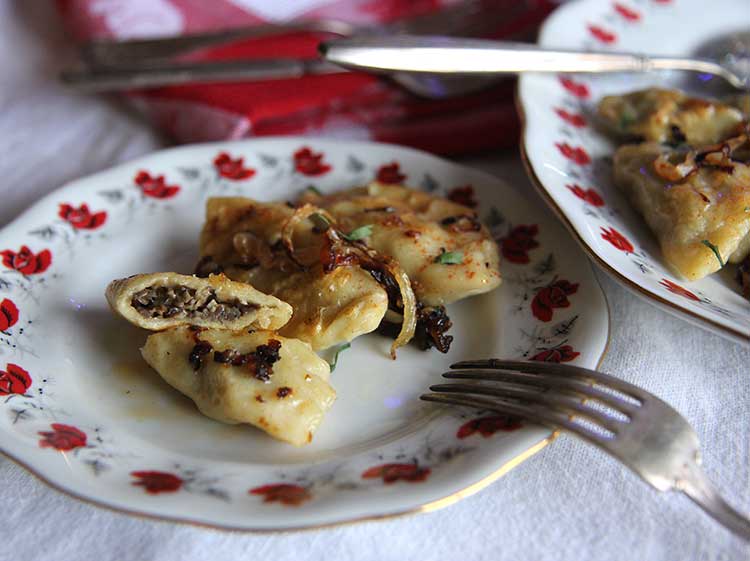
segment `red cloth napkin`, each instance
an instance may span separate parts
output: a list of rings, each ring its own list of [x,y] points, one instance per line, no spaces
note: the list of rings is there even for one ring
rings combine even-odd
[[[416,97],[389,81],[360,73],[345,73],[256,82],[201,84],[165,87],[130,93],[130,98],[161,128],[181,143],[270,135],[314,135],[366,139],[410,145],[437,153],[456,154],[512,145],[517,141],[519,128],[513,100],[514,82],[508,79],[485,91],[449,100],[434,101]],[[361,25],[385,23],[437,10],[457,0],[210,0],[58,0],[58,6],[66,24],[78,40],[107,37],[121,39],[172,35],[299,19],[331,18]],[[233,43],[196,53],[190,58],[206,60],[283,57],[314,58],[321,34],[297,33]],[[551,0],[484,0],[485,9],[507,11],[510,16],[491,36],[511,39],[532,38],[539,24],[555,5]]]

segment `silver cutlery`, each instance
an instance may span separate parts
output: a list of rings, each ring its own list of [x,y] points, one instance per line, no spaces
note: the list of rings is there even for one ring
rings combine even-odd
[[[686,420],[667,403],[638,387],[612,376],[575,366],[550,363],[490,359],[455,363],[443,377],[461,382],[433,385],[430,392],[421,396],[422,400],[494,411],[513,415],[548,426],[565,430],[597,446],[624,464],[659,491],[677,490],[682,492],[725,527],[745,539],[750,540],[750,520],[726,503],[702,470],[698,437]]]
[[[385,36],[405,33],[479,36],[492,33],[499,24],[512,18],[527,7],[522,3],[516,3],[504,11],[484,9],[493,4],[485,0],[467,0],[434,12],[379,26],[361,27],[340,20],[330,19],[292,22],[281,25],[270,24],[215,32],[162,38],[123,41],[99,40],[84,44],[81,48],[82,65],[62,71],[60,79],[66,86],[81,92],[98,92],[204,82],[260,80],[294,78],[309,74],[341,73],[348,70],[320,60],[283,59],[245,60],[194,62],[175,60],[175,58],[200,49],[241,40],[302,31],[328,33],[341,36]],[[435,77],[398,75],[393,78],[410,90],[421,95],[429,95],[434,90],[440,98],[447,91],[455,95],[480,89],[496,78],[478,77],[469,81],[452,77]]]
[[[719,59],[649,56],[631,53],[574,51],[543,48],[529,44],[499,41],[431,36],[399,36],[395,37],[360,37],[328,41],[321,44],[320,51],[325,60],[346,68],[382,73],[405,72],[435,75],[444,74],[471,76],[482,76],[531,72],[549,73],[568,72],[594,73],[611,72],[648,72],[658,70],[681,70],[720,76],[736,89],[750,88],[750,58],[726,56]]]

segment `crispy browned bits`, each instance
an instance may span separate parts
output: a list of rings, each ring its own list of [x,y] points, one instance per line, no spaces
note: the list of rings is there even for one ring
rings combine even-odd
[[[196,372],[203,366],[203,360],[205,356],[212,351],[212,347],[208,342],[200,341],[193,347],[188,357],[188,361]]]
[[[415,333],[415,343],[423,350],[427,350],[433,346],[442,353],[447,353],[453,340],[452,336],[445,334],[452,326],[452,322],[448,316],[444,306],[425,306],[419,305],[417,325]]]
[[[265,345],[259,345],[254,351],[247,353],[240,353],[234,349],[228,349],[224,351],[218,351],[214,352],[214,361],[218,363],[227,364],[234,366],[242,366],[247,365],[253,376],[262,381],[268,381],[273,371],[273,364],[280,359],[279,351],[281,347],[281,342],[271,338]]]
[[[448,316],[444,306],[427,307],[418,303],[417,314],[417,324],[413,341],[422,350],[428,350],[433,347],[443,353],[447,353],[453,340],[452,336],[445,334],[452,326],[452,322]],[[392,338],[396,336],[400,328],[398,324],[383,321],[376,331],[381,334]]]
[[[464,215],[450,216],[441,220],[441,225],[445,226],[447,229],[453,232],[462,232],[481,231],[482,226],[476,214],[462,214]]]
[[[277,397],[281,399],[285,398],[293,393],[293,389],[289,387],[284,386],[284,387],[279,388],[276,393]]]

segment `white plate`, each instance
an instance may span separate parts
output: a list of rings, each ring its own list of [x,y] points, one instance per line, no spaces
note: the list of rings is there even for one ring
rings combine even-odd
[[[552,440],[551,431],[533,425],[506,431],[497,416],[466,411],[447,411],[416,399],[452,361],[475,357],[543,357],[595,367],[604,352],[608,335],[608,314],[603,295],[584,256],[555,221],[534,210],[497,178],[414,150],[381,144],[288,138],[190,146],[166,150],[70,184],[47,196],[0,233],[0,305],[3,330],[0,347],[0,387],[7,396],[0,399],[0,448],[49,483],[72,494],[116,509],[225,528],[265,530],[310,527],[444,506],[484,486]],[[176,393],[145,365],[138,352],[147,334],[112,316],[104,299],[104,287],[112,279],[139,272],[163,270],[192,271],[205,200],[210,195],[245,195],[263,200],[289,200],[310,184],[326,192],[367,182],[390,163],[390,177],[440,193],[471,184],[475,189],[481,216],[492,220],[498,238],[525,224],[533,228],[505,243],[504,283],[499,291],[449,306],[455,340],[449,355],[403,348],[395,362],[388,358],[389,341],[374,334],[360,338],[341,356],[332,380],[339,398],[310,445],[300,449],[273,440],[251,427],[222,425],[200,415],[189,400]],[[235,180],[221,175],[213,161],[223,151],[245,161],[224,171]],[[305,145],[313,149],[303,163],[292,156]],[[69,216],[64,210],[85,204],[88,211]],[[34,254],[14,258],[24,245]]]
[[[695,282],[688,282],[674,275],[664,263],[658,244],[645,223],[630,207],[611,180],[611,156],[616,146],[591,125],[596,104],[602,96],[654,86],[683,87],[698,83],[681,72],[643,75],[524,75],[519,82],[519,98],[525,121],[523,147],[530,175],[540,191],[595,261],[626,286],[660,306],[697,324],[744,343],[750,343],[750,302],[743,298],[731,272],[726,271]],[[544,24],[539,41],[541,46],[593,50],[617,50],[667,55],[688,56],[704,43],[722,35],[749,28],[750,16],[747,0],[716,0],[708,10],[701,0],[625,0],[614,2],[595,0],[581,0],[565,4],[553,13]]]

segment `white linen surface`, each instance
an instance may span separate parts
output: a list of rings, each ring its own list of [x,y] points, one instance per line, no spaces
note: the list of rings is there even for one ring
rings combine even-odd
[[[434,513],[290,534],[252,534],[230,533],[136,518],[85,504],[48,488],[11,461],[0,457],[0,517],[3,526],[0,560],[46,561],[111,559],[115,560],[266,559],[275,561],[316,559],[335,560],[556,560],[750,560],[749,547],[718,526],[683,496],[659,494],[598,450],[565,436],[483,491],[448,508]],[[64,183],[157,148],[162,143],[145,123],[107,98],[69,95],[55,83],[55,73],[73,53],[59,26],[51,2],[0,0],[0,226],[8,222],[38,197]],[[672,317],[635,297],[600,273],[611,308],[613,339],[602,369],[638,384],[667,400],[690,420],[703,442],[706,471],[733,504],[750,513],[750,387],[749,350]],[[501,175],[542,205],[530,187],[515,153],[471,159],[468,163]]]

